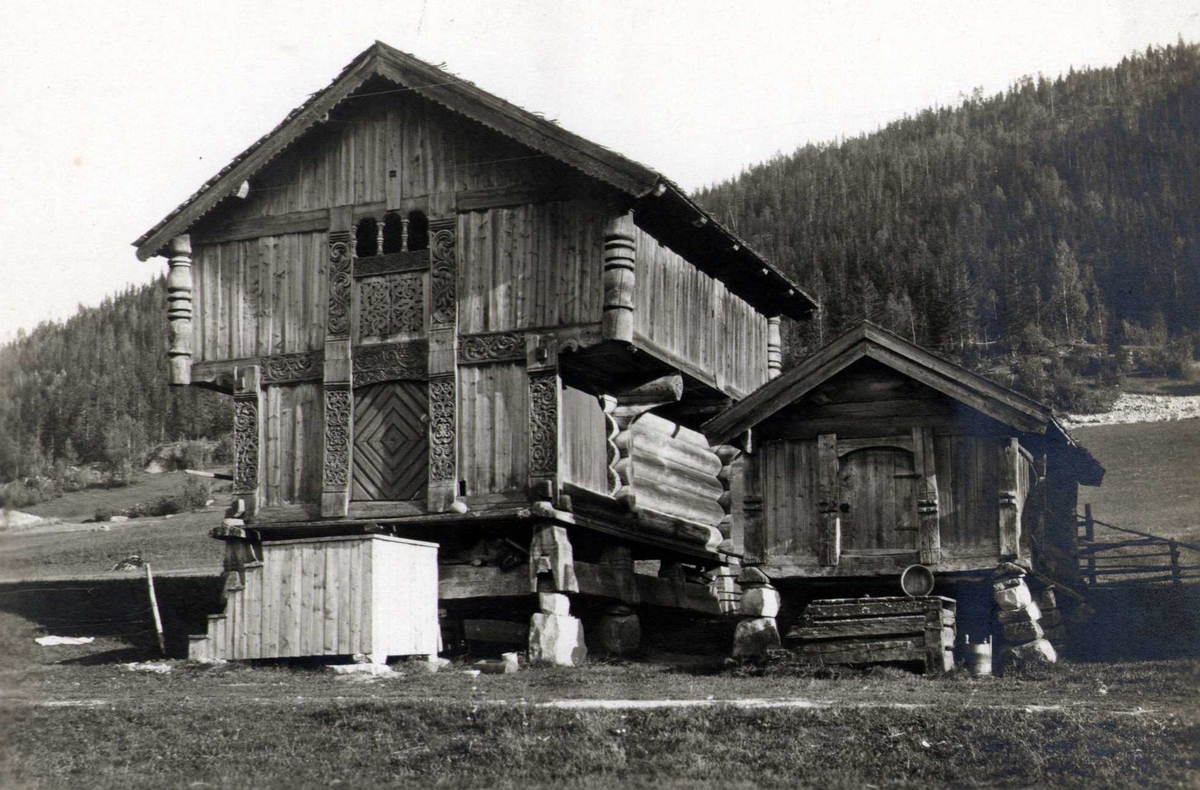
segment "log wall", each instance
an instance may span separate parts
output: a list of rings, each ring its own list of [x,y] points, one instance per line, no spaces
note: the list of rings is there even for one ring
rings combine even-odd
[[[767,319],[739,297],[729,292],[722,283],[702,272],[639,228],[636,232],[636,298],[634,312],[634,337],[637,342],[687,364],[693,369],[714,376],[718,386],[742,397],[767,382]]]

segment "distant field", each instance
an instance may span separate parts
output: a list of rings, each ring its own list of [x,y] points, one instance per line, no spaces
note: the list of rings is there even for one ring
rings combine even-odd
[[[74,521],[93,518],[97,510],[104,509],[117,513],[144,502],[152,502],[177,494],[189,477],[185,472],[178,471],[159,474],[136,473],[129,485],[121,488],[93,488],[71,493],[22,510],[43,517]],[[214,481],[213,490],[214,496],[219,502],[229,498],[222,492],[228,490],[229,482]]]
[[[1072,432],[1108,470],[1100,488],[1080,488],[1080,512],[1084,504],[1091,502],[1095,518],[1117,525],[1200,544],[1200,419],[1180,421],[1076,428]]]

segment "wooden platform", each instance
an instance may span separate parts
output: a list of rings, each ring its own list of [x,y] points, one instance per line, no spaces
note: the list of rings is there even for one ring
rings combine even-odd
[[[954,600],[938,596],[902,597],[815,600],[805,609],[800,622],[787,633],[785,640],[797,655],[815,664],[838,664],[853,665],[886,662],[922,662],[927,673],[949,671],[953,666],[953,649],[955,641],[956,604]]]

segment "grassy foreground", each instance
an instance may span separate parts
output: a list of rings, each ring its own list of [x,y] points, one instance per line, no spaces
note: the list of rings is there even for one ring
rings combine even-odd
[[[974,681],[958,674],[931,680],[894,669],[803,673],[783,669],[712,673],[655,665],[598,663],[579,669],[531,668],[511,676],[469,676],[454,665],[433,676],[412,667],[395,679],[336,678],[310,667],[174,665],[168,674],[133,673],[118,662],[146,657],[139,648],[106,639],[85,647],[41,648],[30,623],[0,614],[3,750],[0,756],[0,785],[7,787],[161,788],[166,787],[793,787],[1195,787],[1200,780],[1200,675],[1194,662],[1061,666],[1041,676]],[[583,709],[553,707],[560,699],[713,699],[706,707]],[[790,699],[794,708],[745,708],[721,701],[743,698]]]

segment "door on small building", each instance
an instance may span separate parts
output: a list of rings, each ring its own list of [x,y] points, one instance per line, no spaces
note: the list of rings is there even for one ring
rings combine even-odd
[[[845,454],[839,461],[839,481],[843,552],[857,552],[917,551],[918,519],[916,501],[917,476],[914,471],[913,452],[894,446],[868,446]]]
[[[425,381],[400,380],[383,382],[355,389],[353,470],[352,479],[352,500],[399,501],[425,498],[428,484],[428,387]]]

